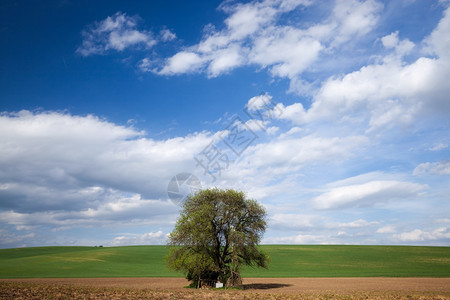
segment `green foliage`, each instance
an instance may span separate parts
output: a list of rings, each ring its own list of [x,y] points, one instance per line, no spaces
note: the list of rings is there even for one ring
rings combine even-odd
[[[219,270],[216,269],[212,258],[202,253],[195,252],[189,248],[185,248],[173,247],[169,249],[169,254],[166,259],[169,267],[174,270],[186,272],[186,278],[192,282],[189,287],[197,287],[199,282],[199,278],[218,278],[219,274]]]
[[[254,200],[246,199],[245,193],[232,190],[208,189],[199,192],[189,197],[184,204],[183,209],[173,231],[170,235],[168,245],[173,246],[167,259],[168,265],[172,269],[185,272],[187,279],[192,280],[206,279],[211,280],[219,279],[228,285],[241,285],[240,271],[242,265],[268,268],[268,256],[257,247],[266,228],[266,211]]]

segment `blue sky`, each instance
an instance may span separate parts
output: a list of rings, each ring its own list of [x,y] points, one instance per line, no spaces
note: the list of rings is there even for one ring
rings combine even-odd
[[[268,213],[268,228],[262,243],[315,244],[373,244],[450,245],[450,137],[449,126],[450,104],[450,10],[448,1],[341,1],[275,0],[271,1],[135,1],[4,1],[0,6],[0,79],[0,247],[59,245],[101,245],[163,244],[181,209],[168,195],[172,178],[195,178],[180,187],[179,196],[197,186],[241,189],[264,205]]]

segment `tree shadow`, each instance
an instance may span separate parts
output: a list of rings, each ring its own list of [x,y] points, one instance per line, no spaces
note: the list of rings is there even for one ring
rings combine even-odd
[[[292,286],[291,284],[271,283],[253,283],[251,284],[244,284],[243,286],[244,290],[249,290],[254,289],[265,290],[270,289],[281,288],[285,287]]]

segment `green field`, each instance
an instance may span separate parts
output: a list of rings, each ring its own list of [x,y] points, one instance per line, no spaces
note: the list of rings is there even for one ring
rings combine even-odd
[[[260,248],[271,257],[271,262],[268,270],[262,269],[245,268],[242,273],[243,277],[421,277],[450,277],[450,247],[377,246],[303,245],[264,245]],[[4,249],[0,249],[0,278],[72,277],[182,277],[183,274],[170,271],[165,267],[164,258],[168,251],[165,246],[128,246],[126,247],[49,247]]]

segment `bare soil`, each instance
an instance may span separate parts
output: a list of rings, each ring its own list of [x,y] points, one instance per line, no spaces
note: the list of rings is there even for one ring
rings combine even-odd
[[[66,298],[85,299],[214,299],[363,299],[450,299],[450,278],[244,278],[244,290],[203,290],[187,289],[183,287],[188,285],[188,281],[182,278],[62,278],[54,279],[40,278],[38,279],[0,279],[0,299],[62,299]]]

